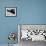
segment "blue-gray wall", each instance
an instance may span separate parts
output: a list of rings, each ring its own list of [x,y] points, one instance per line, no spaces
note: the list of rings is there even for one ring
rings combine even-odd
[[[3,44],[8,43],[8,41],[7,37],[9,33],[10,32],[16,32],[17,33],[18,32],[17,27],[18,24],[46,24],[46,0],[0,0],[0,44],[3,43]],[[5,17],[5,7],[16,7],[17,9],[17,16],[15,17]],[[16,41],[17,43],[17,38]]]

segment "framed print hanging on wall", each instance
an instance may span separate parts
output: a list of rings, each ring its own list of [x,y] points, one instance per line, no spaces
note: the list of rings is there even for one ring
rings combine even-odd
[[[6,16],[16,16],[16,7],[6,7],[5,11],[6,9]]]

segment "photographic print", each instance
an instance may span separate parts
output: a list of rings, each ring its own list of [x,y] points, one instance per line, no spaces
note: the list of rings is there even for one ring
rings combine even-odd
[[[6,10],[6,16],[16,16],[16,8],[14,7],[7,7]]]

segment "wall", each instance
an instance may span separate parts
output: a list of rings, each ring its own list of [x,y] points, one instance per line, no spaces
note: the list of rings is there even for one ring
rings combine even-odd
[[[23,24],[46,24],[46,19],[45,21],[46,17],[46,0],[23,0],[21,8],[22,12],[21,10],[21,18],[20,23]]]
[[[6,0],[0,0],[0,44],[7,44],[8,42],[7,35],[8,37],[9,32],[16,32],[17,33],[18,32],[17,28],[17,24],[46,24],[46,0],[8,0],[10,1]],[[5,7],[17,7],[17,16],[15,17],[6,17],[5,14]],[[17,44],[17,39],[16,42]]]

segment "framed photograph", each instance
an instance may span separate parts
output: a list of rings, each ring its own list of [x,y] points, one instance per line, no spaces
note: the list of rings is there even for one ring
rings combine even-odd
[[[16,16],[16,7],[6,7],[5,11],[6,9],[6,16]]]

